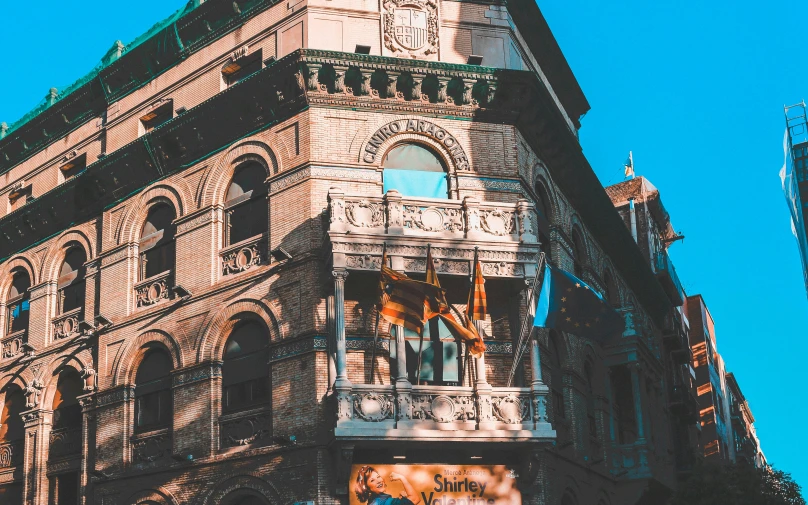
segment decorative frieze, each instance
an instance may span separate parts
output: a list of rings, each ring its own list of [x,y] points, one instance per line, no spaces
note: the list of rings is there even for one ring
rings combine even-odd
[[[132,253],[133,245],[127,244],[107,254],[101,258],[101,267],[104,268],[123,260],[129,258]]]
[[[310,166],[280,176],[274,179],[270,183],[270,192],[274,193],[307,179],[311,178],[333,180],[345,180],[361,182],[382,183],[382,178],[381,173],[374,169],[326,167]]]
[[[21,463],[24,452],[24,443],[23,439],[18,441],[0,444],[0,468],[6,468],[16,466]]]
[[[131,386],[123,386],[115,389],[99,392],[97,395],[97,406],[102,407],[113,404],[131,400],[134,396],[134,388]]]
[[[327,340],[325,336],[314,336],[295,340],[290,342],[286,342],[275,345],[271,348],[270,362],[276,362],[294,356],[317,350],[323,350],[327,348]]]
[[[2,358],[4,359],[18,357],[23,351],[23,345],[27,339],[27,330],[21,330],[11,334],[4,338],[0,344],[2,347]]]
[[[206,209],[198,215],[194,215],[177,222],[176,229],[177,235],[182,234],[204,225],[214,220],[215,211],[211,209]]]
[[[222,363],[218,362],[211,362],[189,369],[179,371],[173,374],[172,383],[174,387],[201,381],[209,380],[213,378],[217,378],[222,376]]]

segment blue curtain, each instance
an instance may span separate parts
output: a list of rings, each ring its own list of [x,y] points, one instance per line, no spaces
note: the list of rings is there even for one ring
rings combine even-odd
[[[384,183],[384,193],[391,189],[397,189],[403,196],[438,198],[448,198],[448,192],[447,181],[445,172],[433,172],[399,169],[384,169],[383,175]]]

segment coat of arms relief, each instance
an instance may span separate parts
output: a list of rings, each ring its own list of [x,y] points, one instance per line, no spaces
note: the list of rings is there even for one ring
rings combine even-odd
[[[438,30],[438,9],[437,0],[384,0],[382,17],[384,46],[396,56],[410,55],[412,58],[437,54],[439,41]]]

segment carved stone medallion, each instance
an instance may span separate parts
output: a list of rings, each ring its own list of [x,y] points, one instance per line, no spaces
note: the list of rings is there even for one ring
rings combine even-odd
[[[395,55],[402,53],[413,57],[437,54],[439,40],[438,31],[437,0],[385,0],[383,4],[384,8],[382,19],[385,47]]]

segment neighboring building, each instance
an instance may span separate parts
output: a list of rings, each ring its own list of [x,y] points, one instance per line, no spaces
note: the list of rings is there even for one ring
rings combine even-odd
[[[791,218],[791,228],[797,241],[802,267],[806,292],[808,294],[808,228],[806,224],[808,220],[808,119],[804,100],[802,103],[784,107],[786,122],[786,135],[784,143],[785,157],[780,173],[784,194]]]
[[[639,230],[633,240],[622,199],[610,200],[583,155],[576,135],[589,105],[534,1],[332,0],[196,0],[127,47],[117,42],[93,72],[66,90],[52,90],[39,108],[1,132],[0,157],[0,503],[44,505],[216,505],[378,503],[379,473],[395,496],[402,490],[422,504],[482,503],[484,492],[535,505],[655,503],[677,485],[677,471],[687,471],[694,428],[687,328],[702,325],[681,309],[685,296],[665,251],[673,235],[660,201],[643,185]],[[449,301],[459,313],[466,304],[471,260],[478,254],[487,280],[488,318],[479,324],[489,350],[480,358],[469,357],[439,322],[429,324],[423,347],[418,336],[383,322],[374,342],[378,274],[384,249],[394,269],[420,277],[429,247]],[[528,290],[543,250],[556,265],[580,275],[626,316],[625,333],[601,346],[572,335],[537,330],[520,345],[520,329],[531,313]],[[392,468],[414,481],[390,480]],[[501,485],[481,487],[492,474]]]
[[[663,349],[653,349],[663,363],[666,375],[667,391],[659,397],[667,398],[667,404],[662,411],[671,413],[672,450],[676,468],[680,478],[686,477],[692,468],[696,456],[700,451],[700,426],[698,421],[699,409],[696,397],[695,372],[693,368],[689,340],[690,325],[686,305],[687,298],[667,250],[670,245],[681,238],[673,229],[669,215],[662,203],[660,192],[646,179],[641,176],[607,187],[606,191],[640,249],[645,261],[655,273],[671,302],[672,307],[666,315],[662,331]]]
[[[731,432],[730,411],[725,375],[725,369],[723,360],[717,351],[714,321],[701,295],[694,295],[687,298],[688,315],[691,324],[690,341],[693,357],[693,363],[696,373],[696,381],[700,410],[700,420],[702,428],[701,444],[703,448],[704,456],[708,461],[735,462],[734,444]]]
[[[733,373],[726,373],[727,392],[729,397],[732,434],[735,450],[736,461],[744,461],[757,467],[761,468],[766,466],[766,459],[761,449],[754,425],[754,417],[748,404],[737,382]]]

